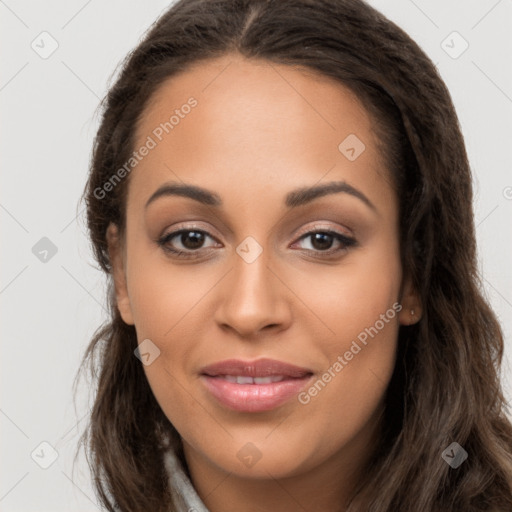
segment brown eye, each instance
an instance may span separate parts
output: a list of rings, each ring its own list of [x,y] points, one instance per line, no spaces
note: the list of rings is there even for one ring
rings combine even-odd
[[[179,236],[179,240],[182,245],[187,249],[198,249],[204,242],[204,233],[197,231],[183,231]],[[192,233],[192,236],[189,235]]]
[[[324,253],[329,255],[340,252],[345,251],[350,247],[355,246],[357,243],[355,239],[348,237],[337,232],[326,230],[321,231],[315,231],[307,233],[300,238],[300,240],[304,240],[311,239],[311,248],[305,248],[309,252]],[[331,249],[334,242],[338,242],[338,247],[334,249]]]
[[[326,233],[316,233],[311,236],[312,246],[316,249],[321,251],[330,249],[332,245],[335,240],[334,236]]]
[[[205,231],[194,229],[183,229],[166,234],[158,240],[158,244],[166,251],[176,255],[185,257],[190,256],[194,257],[196,252],[200,249],[202,249],[206,238],[213,238]]]

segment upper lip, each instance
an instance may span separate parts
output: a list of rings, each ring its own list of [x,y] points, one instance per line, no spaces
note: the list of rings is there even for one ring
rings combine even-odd
[[[246,361],[233,359],[221,361],[201,368],[201,374],[213,377],[223,375],[256,377],[279,376],[294,378],[301,378],[309,375],[313,373],[311,370],[287,363],[271,359],[264,358],[253,361]]]

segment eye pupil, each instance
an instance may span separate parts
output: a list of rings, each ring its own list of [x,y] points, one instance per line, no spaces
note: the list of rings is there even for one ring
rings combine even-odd
[[[331,235],[324,233],[316,233],[313,235],[313,239],[312,244],[315,248],[320,250],[324,249],[329,249],[332,244],[332,235]],[[321,243],[318,245],[317,241]]]
[[[200,247],[204,241],[204,233],[199,232],[195,231],[189,231],[181,233],[181,242],[186,248],[191,249],[195,249]],[[192,242],[190,245],[186,240],[191,238]],[[189,235],[193,232],[193,236]]]

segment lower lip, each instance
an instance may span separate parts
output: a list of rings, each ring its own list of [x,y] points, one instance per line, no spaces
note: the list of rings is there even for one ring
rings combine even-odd
[[[283,404],[296,395],[306,386],[312,375],[301,378],[292,378],[278,382],[267,384],[240,384],[229,382],[219,377],[212,377],[201,374],[201,380],[213,396],[222,404],[233,410],[245,412],[258,412],[271,410],[276,408]]]

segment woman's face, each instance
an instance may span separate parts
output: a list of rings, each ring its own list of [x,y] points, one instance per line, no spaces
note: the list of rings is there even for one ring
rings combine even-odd
[[[419,316],[419,305],[406,282],[401,298],[402,271],[400,263],[398,201],[372,129],[373,121],[353,93],[335,81],[289,67],[230,55],[195,66],[164,83],[151,100],[137,129],[137,163],[131,172],[127,200],[126,236],[119,251],[113,224],[108,232],[114,268],[118,303],[124,321],[135,326],[148,381],[161,408],[183,438],[187,459],[244,477],[279,478],[307,473],[328,463],[360,465],[376,432],[384,394],[394,368],[398,328]],[[303,369],[298,374],[283,366],[251,366],[252,362],[268,358]],[[172,193],[171,185],[200,187],[206,191],[192,198],[183,193]],[[239,360],[239,365],[207,371],[205,367],[227,360]],[[250,378],[273,375],[280,384]],[[170,249],[185,251],[186,256],[177,256]],[[337,183],[330,191],[321,187]]]

